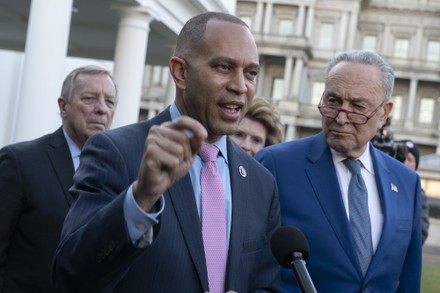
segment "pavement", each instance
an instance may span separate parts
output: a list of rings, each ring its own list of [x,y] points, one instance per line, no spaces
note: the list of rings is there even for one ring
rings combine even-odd
[[[428,237],[423,247],[423,264],[431,264],[440,266],[440,219],[430,218],[430,226],[429,230]]]

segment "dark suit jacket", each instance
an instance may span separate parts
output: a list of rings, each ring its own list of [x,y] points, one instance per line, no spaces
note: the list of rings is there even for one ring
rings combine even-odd
[[[147,134],[151,126],[171,119],[168,108],[151,120],[97,134],[89,139],[82,151],[80,166],[75,176],[72,192],[77,199],[66,219],[62,235],[62,241],[57,251],[54,268],[54,280],[62,292],[147,292],[151,293],[176,292],[189,292],[194,293],[208,291],[207,275],[201,231],[201,227],[189,174],[177,182],[164,193],[165,207],[158,224],[154,226],[155,236],[152,244],[144,248],[136,248],[130,240],[123,212],[123,201],[129,185],[136,180]],[[269,172],[228,138],[227,144],[232,193],[232,220],[226,282],[226,289],[241,292],[278,292],[279,267],[272,256],[268,243],[272,232],[280,225],[278,196],[274,178]],[[245,177],[238,172],[241,165],[247,172]]]
[[[417,174],[398,161],[370,145],[376,180],[384,218],[382,234],[366,276],[363,278],[352,239],[349,224],[344,206],[336,172],[329,147],[322,133],[314,136],[278,145],[261,150],[257,155],[257,159],[263,163],[275,176],[278,184],[283,225],[293,225],[303,231],[310,245],[310,256],[306,264],[318,293],[335,292],[361,292],[362,288],[368,287],[368,292],[420,292],[421,248],[420,180]],[[293,274],[290,270],[285,269],[282,273],[282,292],[298,292]]]
[[[68,191],[73,182],[74,167],[69,149],[61,127],[55,132],[32,141],[10,145],[0,150],[0,195],[1,199],[0,210],[0,292],[53,292],[50,271],[53,255],[58,244],[63,222],[69,208],[72,198]]]

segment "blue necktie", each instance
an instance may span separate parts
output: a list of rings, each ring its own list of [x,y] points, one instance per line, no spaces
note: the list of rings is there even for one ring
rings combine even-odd
[[[368,194],[366,186],[361,174],[361,163],[359,160],[347,159],[343,162],[353,175],[350,181],[348,190],[349,206],[349,212],[352,234],[363,275],[365,276],[366,273],[373,254],[372,240],[371,235],[371,226],[368,208]]]

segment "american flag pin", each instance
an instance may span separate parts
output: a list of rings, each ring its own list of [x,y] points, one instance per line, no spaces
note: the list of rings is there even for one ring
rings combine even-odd
[[[241,176],[245,178],[247,175],[247,173],[244,167],[243,166],[239,166],[239,172]]]
[[[396,185],[392,184],[390,186],[392,191],[397,192],[398,192],[398,189]]]

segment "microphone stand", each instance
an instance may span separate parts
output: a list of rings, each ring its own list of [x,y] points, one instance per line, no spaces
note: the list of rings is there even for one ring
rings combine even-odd
[[[289,264],[294,273],[296,277],[296,280],[301,292],[304,293],[317,293],[309,274],[307,270],[305,265],[305,261],[303,259],[303,254],[300,252],[293,252],[293,259],[290,264]]]

